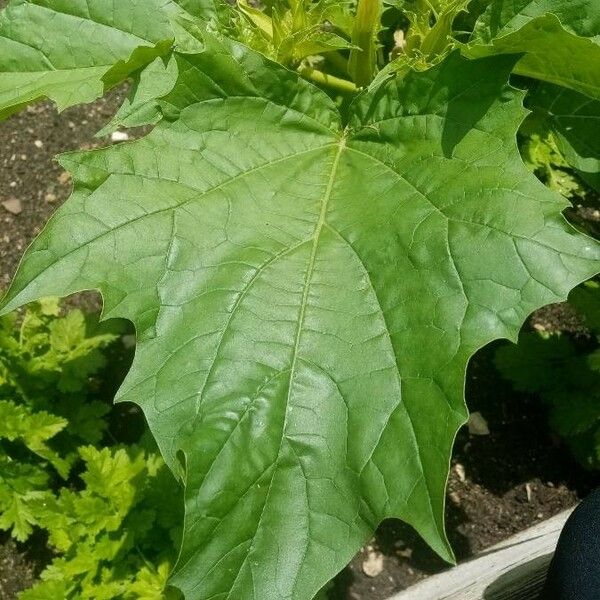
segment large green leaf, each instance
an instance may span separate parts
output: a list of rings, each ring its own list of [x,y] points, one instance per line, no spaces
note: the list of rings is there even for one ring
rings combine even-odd
[[[576,92],[548,84],[540,84],[527,98],[528,106],[533,112],[533,118],[542,120],[546,127],[553,133],[558,147],[567,162],[593,187],[600,191],[600,101],[591,99]]]
[[[465,54],[472,57],[500,54],[522,53],[523,57],[514,68],[517,73],[573,89],[596,98],[600,98],[600,3],[596,0],[493,0],[478,21],[474,30],[471,43],[465,48]]]
[[[104,90],[120,82],[136,70],[169,51],[180,29],[171,22],[174,17],[188,14],[187,10],[198,16],[211,17],[213,4],[204,0],[96,0],[12,0],[6,9],[0,13],[0,118],[5,117],[30,102],[46,97],[54,101],[60,110],[75,104],[89,102],[102,95]]]
[[[466,419],[463,391],[466,363],[475,350],[497,337],[515,338],[526,316],[536,308],[565,298],[570,288],[599,270],[600,249],[593,241],[569,227],[560,214],[566,203],[531,176],[519,157],[514,134],[524,116],[521,94],[505,85],[515,59],[502,56],[470,61],[453,54],[432,70],[389,82],[355,100],[347,125],[325,93],[246,48],[207,37],[205,53],[178,57],[180,81],[164,104],[168,117],[146,138],[102,150],[64,155],[61,163],[73,173],[75,190],[27,253],[2,307],[6,312],[38,297],[95,288],[103,293],[106,317],[122,316],[135,322],[138,340],[136,360],[118,398],[139,403],[169,465],[185,482],[186,518],[182,553],[174,581],[191,600],[309,600],[351,557],[382,519],[394,515],[412,524],[444,559],[453,558],[443,528],[444,492],[452,443],[457,429]]]

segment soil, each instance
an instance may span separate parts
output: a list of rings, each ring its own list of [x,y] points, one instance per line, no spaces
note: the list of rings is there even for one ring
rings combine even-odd
[[[31,586],[35,582],[36,576],[35,563],[27,558],[24,553],[20,552],[13,541],[8,540],[0,544],[0,598],[8,600],[16,597],[18,592]]]
[[[43,226],[49,217],[71,192],[70,178],[55,160],[56,155],[70,150],[89,149],[107,144],[107,140],[93,137],[99,128],[108,121],[123,99],[123,88],[110,93],[107,97],[89,105],[68,110],[59,115],[49,102],[32,106],[0,124],[0,203],[12,200],[19,201],[21,213],[13,214],[0,205],[0,288],[7,286],[24,250]]]
[[[587,473],[577,466],[561,443],[549,433],[543,407],[537,399],[516,393],[499,376],[492,365],[493,347],[488,347],[476,356],[468,370],[467,399],[471,410],[479,412],[488,423],[488,435],[470,435],[466,428],[459,433],[453,458],[448,490],[447,513],[448,532],[459,561],[571,506],[600,483],[599,475]],[[89,148],[111,142],[92,137],[116,109],[124,95],[121,88],[91,105],[69,110],[59,116],[49,103],[30,108],[0,125],[0,288],[6,287],[24,250],[52,213],[70,193],[70,181],[52,157],[67,150]],[[382,524],[375,536],[335,580],[332,597],[338,600],[381,600],[431,574],[447,568],[425,545],[409,527],[391,519]],[[0,600],[14,600],[17,592],[31,585],[44,561],[31,555],[31,548],[0,538]],[[585,329],[567,305],[554,305],[534,317],[533,326],[570,331],[576,335],[585,335]],[[1,205],[8,200],[17,200],[22,211],[15,215]],[[83,295],[76,302],[97,307],[97,300]]]

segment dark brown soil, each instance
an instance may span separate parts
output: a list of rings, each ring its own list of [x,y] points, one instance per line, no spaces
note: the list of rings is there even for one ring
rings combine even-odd
[[[562,303],[558,304],[551,304],[537,311],[532,316],[530,320],[530,324],[534,329],[544,332],[559,332],[567,333],[576,338],[590,338],[590,333],[581,317],[571,305],[567,303]]]
[[[87,149],[109,143],[106,139],[100,140],[93,136],[108,120],[122,101],[123,93],[120,89],[110,93],[107,97],[87,106],[70,109],[59,115],[50,103],[44,103],[30,107],[0,125],[0,204],[8,200],[15,199],[21,203],[21,213],[16,215],[0,206],[0,288],[7,286],[24,250],[54,211],[69,195],[71,188],[70,179],[54,159],[57,154],[70,150]]]
[[[598,476],[585,473],[575,464],[566,450],[549,433],[541,404],[534,398],[516,394],[497,375],[491,363],[492,349],[488,348],[477,356],[470,368],[467,387],[470,408],[481,413],[489,425],[490,435],[472,436],[465,429],[458,435],[449,485],[447,509],[448,531],[459,561],[572,505],[599,483]],[[21,202],[22,211],[15,216],[0,206],[0,288],[7,285],[23,251],[50,215],[70,192],[70,182],[52,158],[58,152],[108,143],[92,136],[107,120],[119,104],[123,92],[117,91],[90,106],[69,110],[59,116],[48,103],[31,108],[0,125],[0,203],[13,198]],[[336,579],[333,597],[339,600],[381,600],[421,579],[446,567],[420,540],[410,528],[397,521],[383,523],[374,538]],[[0,600],[13,600],[17,591],[30,585],[39,566],[38,562],[23,556],[24,549],[0,540]],[[560,328],[577,333],[581,325],[568,309],[560,305],[541,314],[535,322],[545,327]],[[383,554],[383,571],[370,577],[363,573],[363,563],[369,554],[377,557]]]
[[[17,548],[16,544],[11,541],[7,541],[0,545],[0,599],[7,600],[15,598],[19,592],[31,586],[34,582],[36,578],[35,565],[22,553]]]

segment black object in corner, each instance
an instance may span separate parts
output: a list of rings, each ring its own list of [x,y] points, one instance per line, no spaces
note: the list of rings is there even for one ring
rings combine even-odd
[[[556,551],[551,563],[544,588],[538,600],[600,600],[600,487],[587,497],[575,510],[567,521],[560,535]]]

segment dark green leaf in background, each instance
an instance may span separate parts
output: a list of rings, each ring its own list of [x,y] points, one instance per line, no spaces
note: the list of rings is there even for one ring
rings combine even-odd
[[[519,74],[570,88],[594,98],[600,99],[600,3],[596,0],[492,0],[477,22],[471,41],[464,51],[466,55],[474,57],[496,54],[507,54],[522,53],[524,57],[516,64],[515,71]]]
[[[475,26],[474,37],[486,42],[490,42],[495,38],[501,37],[516,32],[534,19],[549,14],[555,15],[566,30],[578,36],[597,39],[600,34],[600,5],[594,0],[488,0],[488,5]]]
[[[557,146],[569,165],[578,171],[579,175],[591,186],[600,192],[600,101],[592,99],[573,91],[548,84],[540,84],[528,97],[527,106],[533,110],[534,117],[541,119],[554,135]]]
[[[188,40],[178,22],[182,18],[193,16],[214,20],[224,13],[225,8],[216,9],[212,0],[93,0],[12,0],[6,9],[0,12],[0,119],[5,117],[34,101],[47,98],[55,102],[60,110],[76,104],[90,102],[101,96],[105,91],[147,65],[159,56],[168,56],[174,43],[184,44]]]

